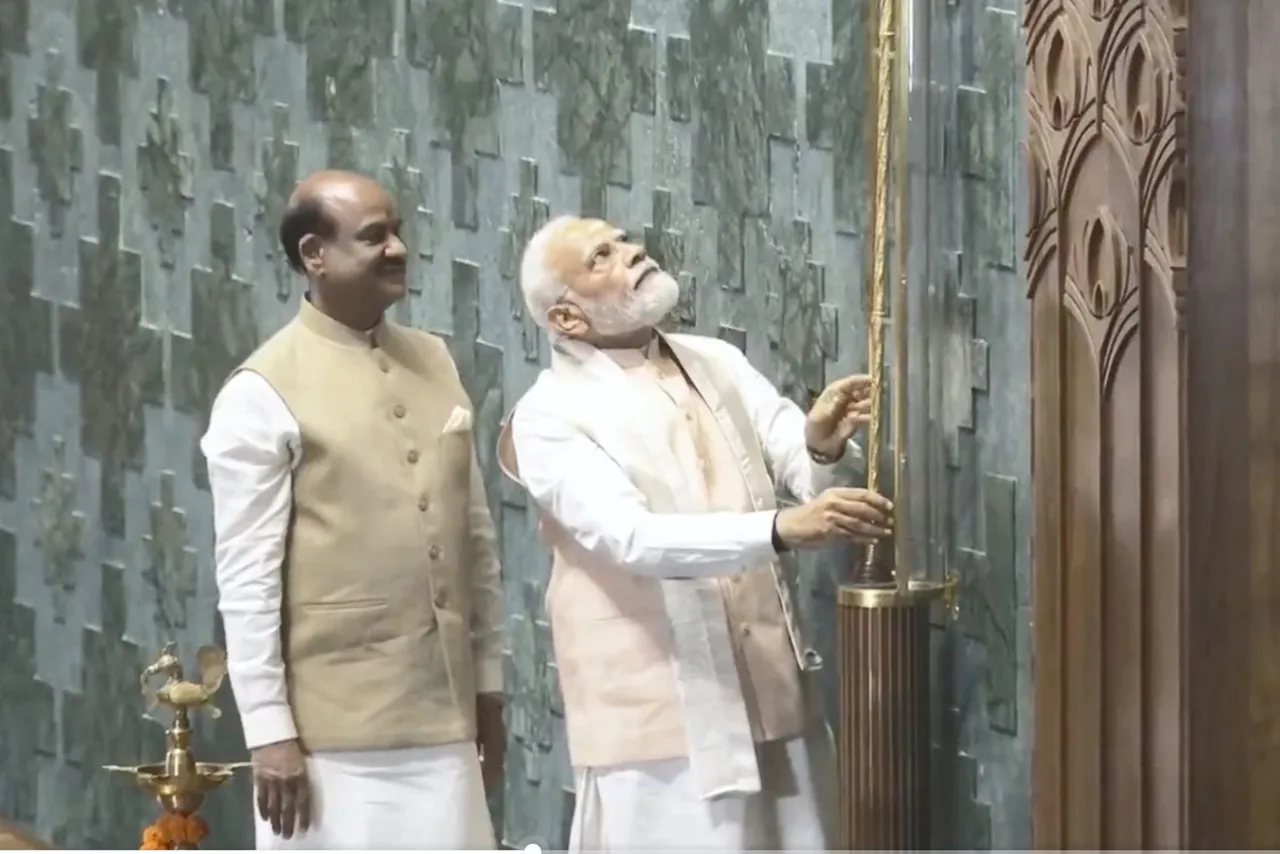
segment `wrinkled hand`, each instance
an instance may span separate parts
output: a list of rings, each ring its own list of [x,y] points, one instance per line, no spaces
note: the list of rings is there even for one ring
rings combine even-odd
[[[482,775],[486,793],[491,794],[500,788],[502,784],[507,739],[505,724],[503,717],[503,697],[498,694],[478,694],[476,710],[477,728],[477,748],[480,754]]]
[[[893,524],[892,516],[893,506],[889,500],[876,493],[861,488],[835,487],[826,490],[810,502],[778,511],[775,523],[778,536],[789,549],[821,547],[843,542],[869,542],[889,535]]]
[[[271,825],[274,834],[285,839],[291,838],[295,832],[304,833],[311,825],[311,790],[307,772],[305,756],[297,739],[255,748],[251,753],[259,816]]]
[[[827,386],[815,401],[806,419],[805,438],[808,448],[825,456],[837,458],[843,455],[845,447],[856,431],[864,427],[869,421],[871,406],[871,378],[867,375],[852,375],[836,381]]]

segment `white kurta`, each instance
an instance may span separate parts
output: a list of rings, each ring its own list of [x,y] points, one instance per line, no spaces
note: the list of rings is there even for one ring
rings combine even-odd
[[[834,815],[835,766],[830,730],[822,726],[801,737],[756,746],[761,791],[714,798],[704,798],[689,759],[683,758],[604,768],[576,768],[577,800],[569,847],[571,851],[716,850],[824,850],[832,837],[828,823]],[[522,480],[540,506],[554,508],[557,521],[590,548],[643,558],[626,564],[637,572],[658,577],[709,577],[737,570],[745,557],[771,551],[772,513],[647,515],[646,525],[620,530],[615,520],[636,518],[637,502],[644,501],[623,471],[592,441],[560,420],[543,420],[516,407],[512,432]],[[743,375],[734,378],[778,482],[804,501],[836,481],[836,468],[813,463],[804,447],[804,413],[743,361]],[[607,351],[623,370],[629,388],[617,390],[640,402],[655,435],[669,437],[690,427],[648,362],[651,351]],[[861,456],[852,443],[849,458]]]
[[[248,371],[234,375],[216,397],[209,427],[200,444],[207,461],[214,508],[216,577],[227,645],[228,669],[248,749],[298,737],[287,696],[281,634],[282,567],[292,502],[292,472],[301,458],[300,428],[282,399],[261,376]],[[484,797],[476,746],[468,742],[429,748],[384,751],[316,753],[308,762],[316,805],[312,833],[289,840],[275,838],[268,824],[257,822],[257,847],[327,849],[493,849],[494,836]]]

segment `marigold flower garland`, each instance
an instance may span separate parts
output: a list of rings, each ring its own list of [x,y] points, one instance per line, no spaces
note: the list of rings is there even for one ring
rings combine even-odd
[[[202,818],[196,815],[185,816],[180,814],[166,812],[144,830],[140,850],[170,850],[180,848],[194,848],[208,835],[208,826]]]

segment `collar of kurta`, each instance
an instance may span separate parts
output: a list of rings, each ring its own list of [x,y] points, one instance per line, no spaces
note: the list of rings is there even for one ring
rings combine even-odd
[[[640,367],[646,363],[653,361],[660,355],[661,345],[661,339],[656,333],[646,346],[638,348],[607,348],[599,350],[624,369],[630,369]]]
[[[380,323],[370,330],[360,331],[347,326],[327,315],[315,307],[308,296],[301,301],[298,318],[302,325],[312,332],[332,342],[348,346],[366,348],[378,345],[385,334],[386,324]]]

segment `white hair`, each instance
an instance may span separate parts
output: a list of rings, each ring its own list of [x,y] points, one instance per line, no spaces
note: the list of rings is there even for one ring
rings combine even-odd
[[[567,285],[552,269],[547,257],[552,241],[560,230],[577,218],[570,215],[563,215],[550,220],[538,229],[530,239],[523,252],[520,267],[520,285],[527,310],[535,323],[545,328],[548,321],[548,312],[563,298]]]

